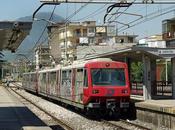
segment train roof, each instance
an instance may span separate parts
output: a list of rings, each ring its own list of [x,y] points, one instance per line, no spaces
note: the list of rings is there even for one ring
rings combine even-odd
[[[108,58],[95,58],[97,59],[87,60],[80,60],[74,61],[74,64],[73,62],[72,66],[77,68],[80,67],[81,67],[88,63],[95,62],[112,62],[112,59]]]
[[[109,58],[95,58],[97,59],[87,60],[80,60],[74,61],[72,65],[70,65],[62,67],[63,71],[65,69],[77,68],[81,68],[85,66],[85,64],[92,62],[98,62],[102,61],[100,62],[104,61],[108,62],[111,61],[109,62],[113,61]]]
[[[42,73],[55,71],[61,69],[63,70],[75,68],[80,68],[84,67],[87,63],[98,62],[117,62],[112,60],[113,59],[107,58],[96,58],[98,59],[86,60],[80,60],[74,61],[72,65],[65,66],[59,65],[54,68],[50,68],[41,70],[39,70],[39,73]],[[29,73],[25,73],[23,74],[28,74],[31,73],[29,74],[35,73],[37,72],[30,72]],[[120,62],[118,63],[122,63],[124,62]]]
[[[41,70],[39,70],[40,73],[49,72],[55,71],[60,69],[61,67],[61,65],[59,65],[54,68],[49,68]]]

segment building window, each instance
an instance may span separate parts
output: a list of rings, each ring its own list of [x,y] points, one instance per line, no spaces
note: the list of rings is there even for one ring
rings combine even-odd
[[[84,87],[88,87],[88,80],[87,69],[84,69]]]
[[[80,29],[76,29],[75,34],[77,36],[81,36],[81,30]]]
[[[93,27],[89,27],[88,29],[88,33],[95,33],[95,28]]]
[[[95,42],[94,38],[89,38],[89,44],[95,44]]]
[[[87,29],[83,29],[83,36],[87,36]]]

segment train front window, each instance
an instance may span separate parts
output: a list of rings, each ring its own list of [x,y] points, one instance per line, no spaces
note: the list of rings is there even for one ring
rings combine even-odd
[[[126,85],[125,74],[124,69],[122,68],[118,68],[116,69],[92,69],[91,73],[92,77],[92,80],[93,86],[124,86]]]

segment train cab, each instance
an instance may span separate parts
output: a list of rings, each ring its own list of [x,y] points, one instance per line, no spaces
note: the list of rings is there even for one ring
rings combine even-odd
[[[87,107],[92,108],[102,108],[107,109],[119,107],[120,108],[129,108],[130,90],[129,84],[128,69],[126,63],[121,62],[117,62],[109,60],[105,60],[105,61],[88,62],[85,66],[85,72],[84,76],[85,80],[85,84],[84,85],[89,87],[84,88],[84,104],[87,104]]]

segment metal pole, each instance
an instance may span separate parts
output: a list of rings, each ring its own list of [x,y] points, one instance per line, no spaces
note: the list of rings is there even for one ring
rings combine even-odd
[[[1,76],[2,80],[4,77],[4,73],[3,75],[4,71],[3,66],[2,67],[2,71]]]
[[[82,3],[97,4],[116,4],[114,3],[122,4],[120,3],[125,4],[129,3],[138,4],[175,4],[175,1],[173,0],[163,0],[165,1],[159,0],[154,1],[156,0],[139,0],[141,1],[137,0],[137,1],[133,3],[133,0],[110,0],[112,1],[106,0],[40,0],[41,3]]]
[[[166,58],[165,62],[165,66],[166,74],[166,81],[168,81],[168,63]]]
[[[65,57],[66,63],[68,59],[67,54],[67,24],[66,22],[65,31]]]
[[[35,20],[35,16],[38,11],[45,5],[59,5],[61,3],[57,2],[46,2],[48,3],[43,3],[37,8],[33,14],[32,18],[33,22]]]

